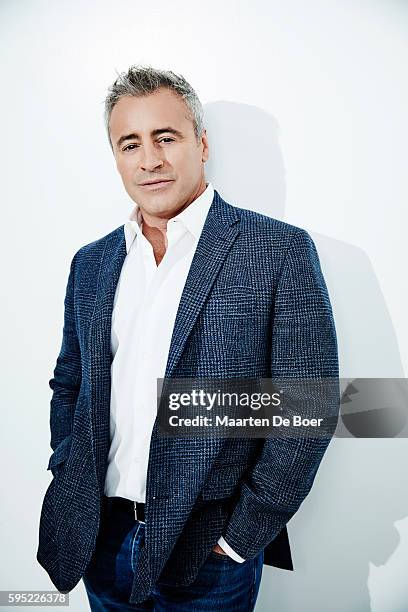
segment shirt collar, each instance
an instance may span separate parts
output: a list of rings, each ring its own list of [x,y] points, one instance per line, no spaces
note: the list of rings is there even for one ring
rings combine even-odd
[[[208,212],[213,200],[214,194],[214,190],[213,185],[209,182],[202,194],[198,197],[176,216],[169,220],[170,222],[176,219],[182,222],[190,233],[198,240],[204,225]],[[142,234],[142,215],[138,204],[136,203],[129,217],[129,220],[124,224],[124,228],[126,244],[126,250],[128,254],[136,235]]]

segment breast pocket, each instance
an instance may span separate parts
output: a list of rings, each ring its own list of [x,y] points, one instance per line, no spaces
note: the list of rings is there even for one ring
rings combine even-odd
[[[212,291],[205,305],[203,314],[209,318],[219,317],[226,318],[239,318],[251,316],[256,313],[257,307],[256,296],[251,288],[243,286],[236,286],[223,289],[217,289]]]

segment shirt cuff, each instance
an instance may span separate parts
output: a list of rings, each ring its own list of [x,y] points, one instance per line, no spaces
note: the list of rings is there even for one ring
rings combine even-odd
[[[239,563],[241,563],[245,561],[242,557],[237,554],[228,544],[224,539],[223,537],[220,537],[219,541],[218,539],[218,544],[231,558]]]

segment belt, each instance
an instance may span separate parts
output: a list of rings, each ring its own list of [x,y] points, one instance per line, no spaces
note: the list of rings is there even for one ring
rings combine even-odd
[[[145,523],[145,503],[139,502],[116,496],[110,497],[103,495],[103,501],[105,508],[110,509],[115,508],[120,509],[133,514],[135,520],[141,522]]]

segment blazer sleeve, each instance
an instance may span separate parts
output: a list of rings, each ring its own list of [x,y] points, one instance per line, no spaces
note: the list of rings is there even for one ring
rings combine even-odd
[[[50,417],[51,447],[54,451],[61,441],[71,434],[75,408],[81,382],[81,357],[75,321],[74,304],[74,281],[77,252],[71,262],[64,303],[64,320],[61,346],[52,377],[49,381],[49,385],[53,392],[50,404]]]
[[[339,406],[338,363],[337,339],[331,305],[315,245],[309,234],[304,229],[298,229],[287,251],[275,296],[271,351],[271,378],[314,379],[334,379],[334,391],[332,401],[325,408],[325,414],[330,414],[331,422],[337,423]],[[295,513],[311,489],[316,473],[332,434],[317,437],[303,436],[300,431],[296,438],[275,434],[265,439],[256,462],[241,484],[239,495],[223,534],[224,538],[237,554],[246,559],[253,558],[275,538]]]

